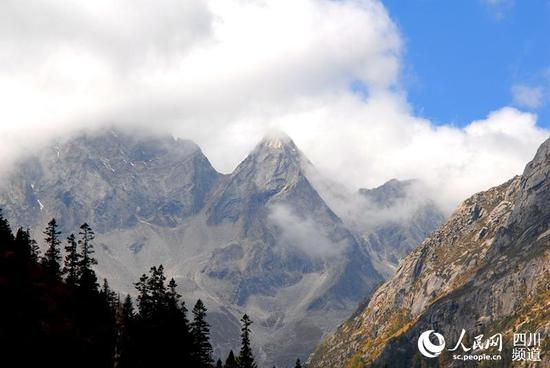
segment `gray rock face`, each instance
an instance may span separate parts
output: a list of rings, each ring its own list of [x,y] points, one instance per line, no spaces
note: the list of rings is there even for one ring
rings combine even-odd
[[[76,228],[83,220],[93,223],[96,231],[104,232],[114,229],[132,228],[139,221],[145,221],[161,226],[174,227],[190,216],[197,214],[203,207],[207,197],[221,177],[213,168],[197,146],[190,141],[176,140],[167,137],[142,139],[114,131],[107,134],[79,137],[72,141],[58,144],[22,162],[8,179],[3,192],[2,203],[8,215],[17,223],[39,225],[42,218],[57,215],[62,228],[67,230]]]
[[[339,327],[336,333],[321,344],[310,359],[312,367],[381,366],[416,366],[422,358],[417,351],[416,342],[421,332],[434,328],[451,341],[457,341],[461,330],[466,329],[471,335],[503,333],[509,335],[519,326],[528,324],[530,331],[538,330],[547,336],[550,331],[550,317],[547,312],[550,301],[550,179],[550,140],[546,140],[522,175],[488,191],[476,194],[464,202],[447,222],[434,232],[412,253],[404,259],[396,274],[374,292],[368,302],[348,321]],[[442,366],[457,366],[458,363],[442,356],[436,363]],[[546,352],[546,364],[550,363]]]
[[[412,251],[435,229],[445,220],[445,215],[432,199],[426,196],[427,189],[423,183],[417,180],[411,180],[401,181],[393,179],[374,189],[360,189],[360,193],[367,201],[368,210],[362,211],[368,216],[369,212],[377,212],[386,214],[386,217],[367,224],[359,231],[370,253],[380,266],[376,269],[386,276],[392,275],[401,260]]]
[[[309,178],[312,166],[289,138],[282,135],[266,137],[230,176],[217,173],[194,143],[169,137],[147,138],[112,130],[105,134],[83,136],[54,146],[33,157],[23,160],[6,180],[0,191],[0,205],[13,223],[32,226],[36,238],[41,239],[40,230],[51,217],[56,217],[64,232],[75,231],[82,222],[87,222],[97,231],[96,253],[99,263],[97,272],[121,292],[133,292],[133,283],[153,265],[163,264],[168,276],[176,278],[180,292],[189,303],[201,297],[208,307],[216,356],[225,356],[230,348],[238,348],[239,320],[242,313],[247,312],[254,321],[253,329],[258,357],[262,364],[284,366],[308,355],[324,334],[334,329],[383,278],[370,261],[373,255],[364,240],[370,236],[368,229],[353,230],[328,206]],[[379,235],[378,250],[392,246],[399,250],[411,235],[406,229],[397,237]],[[432,219],[425,219],[427,225],[417,225],[428,232]],[[392,201],[397,194],[390,193],[380,202]]]

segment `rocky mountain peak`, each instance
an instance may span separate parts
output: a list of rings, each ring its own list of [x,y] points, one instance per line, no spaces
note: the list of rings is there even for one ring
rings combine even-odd
[[[52,146],[22,161],[18,166],[18,171],[11,174],[0,197],[0,203],[17,222],[40,227],[49,217],[59,217],[62,227],[71,228],[85,221],[89,222],[96,230],[103,231],[114,228],[130,228],[141,220],[173,227],[186,218],[200,211],[208,194],[217,182],[220,176],[212,167],[197,145],[191,141],[176,139],[169,135],[149,136],[127,133],[122,130],[111,129],[79,135],[69,140],[55,142]]]
[[[289,136],[281,132],[272,132],[264,137],[247,157],[242,161],[231,175],[229,179],[231,183],[230,187],[237,186],[243,191],[250,192],[265,192],[276,193],[283,189],[294,185],[305,178],[305,170],[306,165],[311,165]]]
[[[382,185],[378,187],[370,189],[360,188],[359,193],[374,204],[383,207],[392,207],[396,202],[401,201],[407,197],[411,196],[418,197],[418,193],[420,188],[424,187],[424,183],[417,179],[401,180],[393,178]]]
[[[268,132],[264,135],[264,136],[259,145],[264,144],[270,145],[269,144],[280,146],[287,144],[289,144],[294,145],[294,144],[291,138],[284,132],[280,130],[272,130]]]
[[[289,136],[282,132],[277,131],[268,133],[258,144],[247,159],[251,159],[254,163],[263,165],[267,162],[271,162],[271,165],[282,165],[286,166],[291,165],[299,165],[308,161]],[[243,163],[247,163],[246,159]]]

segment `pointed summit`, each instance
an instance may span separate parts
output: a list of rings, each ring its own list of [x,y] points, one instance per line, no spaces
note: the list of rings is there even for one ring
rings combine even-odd
[[[264,137],[257,145],[246,160],[242,162],[245,163],[250,157],[255,158],[255,162],[263,162],[266,160],[271,160],[277,162],[283,161],[287,163],[293,162],[297,164],[300,164],[307,161],[302,153],[298,148],[290,137],[285,133],[281,131],[272,131],[267,134]]]
[[[228,219],[234,222],[246,213],[257,210],[260,203],[265,204],[275,197],[285,197],[296,191],[301,191],[301,199],[307,198],[306,201],[317,201],[319,196],[306,177],[306,167],[311,164],[288,136],[281,132],[272,132],[265,136],[249,155],[243,160],[225,182],[222,190],[218,191],[217,195],[214,199],[208,223],[219,223],[224,219]],[[253,198],[251,202],[246,198]],[[243,216],[249,218],[252,216]]]
[[[287,146],[291,147],[296,148],[295,144],[289,136],[285,132],[278,130],[272,130],[266,134],[260,142],[257,147],[264,147],[272,149],[281,149]]]
[[[287,185],[296,182],[300,176],[305,176],[305,165],[310,165],[309,161],[298,148],[289,136],[280,131],[272,131],[264,137],[250,154],[237,168],[233,174],[235,176],[244,176],[248,178],[253,178],[253,182],[259,187],[271,187],[274,183]]]

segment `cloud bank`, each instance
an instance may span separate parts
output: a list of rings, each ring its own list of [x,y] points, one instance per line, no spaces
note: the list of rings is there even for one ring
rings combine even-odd
[[[505,106],[461,128],[450,125],[438,125],[414,115],[399,80],[404,46],[398,29],[381,3],[373,0],[201,0],[117,1],[99,0],[95,2],[50,0],[25,2],[9,0],[0,3],[0,98],[3,106],[0,110],[0,153],[7,163],[23,151],[48,143],[51,138],[87,129],[110,125],[146,128],[196,140],[219,171],[230,172],[268,130],[279,129],[286,131],[320,170],[353,188],[375,186],[391,178],[420,178],[427,181],[450,207],[468,195],[499,183],[520,172],[549,132],[537,127],[535,115]]]

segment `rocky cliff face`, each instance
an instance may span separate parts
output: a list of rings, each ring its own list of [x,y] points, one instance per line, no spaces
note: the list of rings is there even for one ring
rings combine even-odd
[[[2,184],[3,191],[2,204],[8,215],[18,223],[33,225],[39,225],[40,219],[58,215],[62,228],[73,229],[84,219],[92,223],[98,232],[134,227],[138,221],[145,221],[161,226],[173,227],[181,223],[184,219],[196,214],[201,210],[207,197],[221,177],[212,167],[197,145],[190,141],[167,138],[143,138],[114,131],[105,134],[82,136],[67,142],[60,142],[21,162]]]
[[[409,180],[401,181],[393,179],[374,189],[360,189],[359,194],[365,200],[359,214],[363,220],[362,225],[357,229],[374,261],[378,271],[388,277],[393,275],[401,260],[417,247],[425,238],[445,220],[445,216],[437,204],[426,194],[429,190],[420,180]]]
[[[370,261],[373,256],[365,240],[371,234],[365,227],[351,228],[327,204],[310,179],[313,167],[289,138],[280,134],[266,137],[230,176],[217,173],[194,143],[169,137],[141,137],[116,131],[94,135],[85,135],[53,146],[21,162],[5,180],[0,191],[0,206],[14,224],[31,225],[37,238],[41,238],[40,230],[51,217],[56,217],[65,235],[86,221],[97,231],[96,253],[99,263],[97,272],[121,292],[133,292],[132,283],[152,265],[163,264],[169,276],[175,278],[185,299],[191,302],[200,297],[208,307],[216,355],[225,355],[229,349],[238,347],[239,318],[244,311],[254,319],[254,339],[261,364],[285,365],[308,355],[324,334],[336,327],[383,278]],[[406,234],[384,243],[399,248],[410,240]],[[421,231],[430,231],[431,222],[427,220]],[[395,200],[391,193],[380,202]]]
[[[421,332],[432,329],[441,333],[450,340],[457,341],[462,328],[472,335],[502,333],[509,340],[512,333],[523,328],[533,332],[538,330],[547,336],[550,331],[550,285],[549,281],[550,269],[550,139],[539,148],[533,161],[527,165],[523,175],[485,192],[479,193],[464,201],[448,221],[432,234],[411,254],[405,258],[395,275],[380,287],[357,313],[319,346],[311,358],[311,367],[414,366],[433,363],[420,356],[415,346]],[[442,354],[434,363],[442,366],[461,366],[461,362],[450,360],[449,356]],[[503,359],[510,362],[512,353],[508,352]]]

